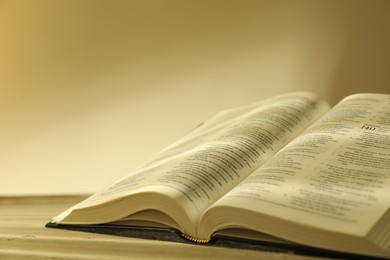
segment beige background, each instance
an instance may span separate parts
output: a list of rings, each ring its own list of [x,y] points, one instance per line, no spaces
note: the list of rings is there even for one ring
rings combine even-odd
[[[390,1],[249,1],[206,0],[79,1],[8,1],[0,0],[0,195],[94,192],[125,174],[156,152],[220,110],[252,102],[289,91],[300,90],[312,90],[328,99],[332,105],[346,95],[357,92],[377,92],[390,93]]]

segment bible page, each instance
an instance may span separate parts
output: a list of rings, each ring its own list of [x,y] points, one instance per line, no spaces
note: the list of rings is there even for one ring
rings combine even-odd
[[[274,217],[285,221],[298,223],[307,226],[364,237],[381,217],[390,207],[390,96],[382,94],[355,94],[344,99],[322,118],[310,127],[306,131],[264,164],[234,189],[217,202],[215,206],[227,206],[240,208]],[[263,220],[258,219],[258,224]]]
[[[141,192],[155,192],[164,191],[165,195],[171,196],[174,203],[179,203],[187,213],[192,226],[196,226],[202,212],[209,206],[250,174],[257,167],[294,138],[329,109],[329,105],[312,93],[300,92],[283,95],[241,108],[220,113],[216,117],[205,123],[160,153],[152,160],[144,164],[127,176],[78,205],[74,208],[86,207]],[[187,222],[186,226],[191,226]]]

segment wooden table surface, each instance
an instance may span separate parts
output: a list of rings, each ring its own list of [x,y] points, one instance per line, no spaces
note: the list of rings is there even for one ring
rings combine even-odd
[[[56,196],[52,197],[0,197],[0,259],[18,259],[22,258],[35,259],[122,259],[196,259],[289,259],[317,259],[319,258],[269,252],[213,247],[208,247],[186,244],[104,235],[80,232],[45,228],[44,225],[53,217],[84,198],[86,196]]]

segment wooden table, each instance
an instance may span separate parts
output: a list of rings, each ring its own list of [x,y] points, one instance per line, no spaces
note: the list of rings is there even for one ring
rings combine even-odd
[[[39,259],[45,258],[92,259],[180,259],[267,259],[319,259],[311,257],[301,256],[291,254],[237,249],[199,246],[195,245],[122,237],[46,228],[44,226],[53,217],[85,197],[86,196],[54,196],[52,197],[0,197],[0,259],[16,259],[20,258]]]

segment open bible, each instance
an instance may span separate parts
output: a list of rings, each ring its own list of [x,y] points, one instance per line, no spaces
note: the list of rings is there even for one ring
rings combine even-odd
[[[186,239],[199,243],[206,243],[220,237],[255,241],[270,237],[279,243],[287,243],[366,256],[390,258],[390,95],[380,94],[355,94],[345,98],[332,108],[326,101],[309,92],[294,92],[264,100],[257,103],[221,112],[192,131],[126,176],[55,217],[47,226],[73,229],[106,225],[113,227],[145,227],[149,229],[175,229]]]

